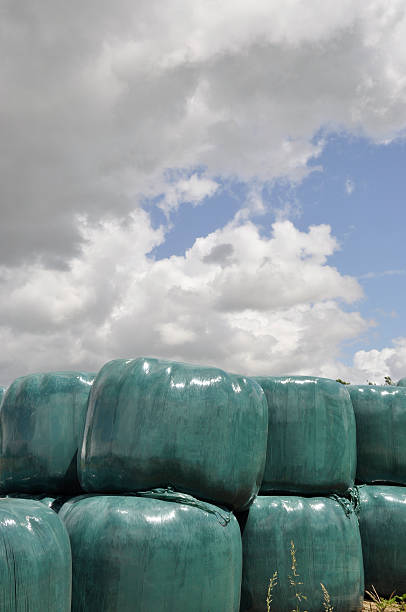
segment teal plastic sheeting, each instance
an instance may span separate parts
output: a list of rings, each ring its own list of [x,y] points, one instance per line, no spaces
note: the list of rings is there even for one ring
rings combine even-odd
[[[406,377],[405,377],[401,379],[400,379],[397,384],[397,386],[401,386],[406,387]]]
[[[63,523],[53,511],[37,500],[0,498],[0,611],[5,612],[71,612],[71,554],[69,538]]]
[[[370,590],[373,584],[379,595],[388,597],[394,590],[399,595],[406,593],[406,488],[394,486],[374,485],[359,486],[360,506],[359,521],[363,551],[366,590]]]
[[[89,407],[79,468],[79,476],[83,489],[90,492],[125,492],[169,486],[195,496],[238,509],[248,506],[257,493],[261,482],[265,463],[267,432],[267,404],[261,387],[251,379],[227,373],[219,369],[145,358],[131,360],[117,360],[107,363],[97,375],[89,399]]]
[[[326,608],[327,596],[335,612],[361,611],[364,587],[361,541],[356,513],[348,510],[348,505],[332,499],[321,497],[307,498],[292,496],[258,496],[250,508],[243,532],[243,572],[241,602],[241,612],[265,612],[267,608],[267,598],[271,598],[270,609],[280,612],[290,612],[297,609],[317,612]],[[321,585],[326,589],[326,596]]]
[[[94,375],[83,372],[51,372],[53,373],[33,374],[16,379],[7,390],[0,412],[0,437],[1,441],[0,460],[0,486],[2,492],[56,493],[80,490],[77,475],[77,454],[82,442],[87,406],[87,401]]]
[[[254,377],[265,392],[269,409],[268,443],[266,464],[261,492],[284,491],[294,493],[310,494],[343,493],[354,484],[356,465],[356,429],[353,409],[347,389],[342,385],[329,379],[306,376],[281,376],[279,377]]]
[[[240,530],[235,517],[230,513],[186,496],[180,501],[176,493],[170,502],[170,493],[166,492],[165,499],[160,499],[163,491],[143,493],[149,497],[121,496],[83,496],[69,501],[62,508],[59,515],[65,522],[71,540],[73,563],[72,612],[131,612],[135,611],[156,612],[239,612],[242,556]]]
[[[355,413],[357,429],[357,479],[363,483],[384,482],[406,485],[406,388],[393,386],[350,385],[349,390]]]
[[[1,407],[2,400],[4,396],[6,391],[6,387],[0,386],[0,405]]]

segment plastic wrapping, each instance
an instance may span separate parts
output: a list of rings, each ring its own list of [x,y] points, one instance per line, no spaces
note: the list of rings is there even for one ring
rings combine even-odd
[[[38,501],[23,499],[0,498],[0,611],[5,612],[71,612],[71,555],[69,539],[64,525],[54,512]]]
[[[356,514],[337,500],[322,497],[308,498],[292,496],[258,496],[250,508],[243,532],[243,572],[241,602],[241,612],[264,612],[267,608],[267,598],[271,598],[270,609],[280,612],[290,612],[296,609],[314,611],[326,610],[327,597],[334,612],[346,612],[362,610],[364,586],[361,542]]]
[[[240,530],[234,516],[215,507],[186,496],[180,501],[177,493],[164,492],[165,500],[161,499],[162,491],[144,492],[145,497],[127,496],[83,496],[69,501],[62,508],[59,515],[65,522],[71,540],[73,564],[72,612],[130,612],[134,610],[168,612],[235,612],[239,611],[242,554]]]
[[[360,504],[359,521],[363,551],[365,575],[365,585],[367,590],[374,586],[379,595],[389,597],[393,591],[399,595],[406,593],[406,488],[402,487],[378,485],[372,486],[364,485],[359,487]]]
[[[7,390],[0,413],[1,450],[0,455],[0,486],[2,492],[18,492],[41,493],[45,491],[49,494],[80,490],[77,475],[77,456],[82,440],[87,407],[87,401],[94,374],[82,372],[52,372],[54,373],[34,374],[16,379]]]
[[[401,379],[400,379],[397,384],[397,386],[401,386],[406,387],[406,377],[405,377]]]
[[[343,493],[354,484],[356,465],[356,430],[354,412],[348,392],[344,386],[332,380],[308,376],[281,376],[279,377],[254,377],[264,390],[269,408],[268,443],[266,464],[261,492],[284,491],[294,493],[310,494]]]
[[[406,388],[392,386],[350,385],[349,390],[355,413],[357,429],[357,480],[365,483],[384,482],[406,485]]]
[[[195,496],[238,509],[248,506],[258,491],[262,478],[265,461],[267,433],[267,405],[261,387],[249,378],[229,374],[219,369],[153,359],[141,358],[132,360],[117,360],[107,363],[96,377],[90,397],[79,470],[79,476],[83,489],[90,492],[126,492],[168,486]]]
[[[2,401],[6,391],[6,388],[2,386],[0,386],[0,407],[2,402]]]

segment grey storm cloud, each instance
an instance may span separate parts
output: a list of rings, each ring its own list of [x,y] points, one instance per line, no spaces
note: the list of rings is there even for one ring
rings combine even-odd
[[[234,252],[234,248],[232,244],[227,243],[225,244],[220,244],[216,246],[211,250],[209,254],[204,256],[203,259],[204,262],[209,264],[214,262],[223,266],[230,264],[230,259]]]
[[[319,128],[361,130],[375,140],[393,137],[406,122],[405,87],[395,75],[403,73],[402,33],[405,28],[405,8],[402,2],[378,2],[304,3],[256,2],[189,3],[184,0],[137,2],[56,2],[16,3],[9,0],[2,4],[0,48],[1,56],[0,134],[2,138],[0,256],[4,263],[13,264],[38,256],[48,265],[60,267],[78,251],[81,238],[76,215],[85,214],[94,222],[109,215],[126,217],[142,198],[166,192],[165,171],[169,168],[206,167],[209,175],[237,176],[244,180],[258,179],[266,181],[281,175],[298,179],[307,172],[306,161],[320,153],[322,144],[311,141]]]

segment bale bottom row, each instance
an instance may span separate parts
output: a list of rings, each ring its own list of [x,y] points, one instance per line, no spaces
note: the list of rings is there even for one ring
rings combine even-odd
[[[92,612],[239,612],[289,611],[297,608],[313,611],[332,609],[345,612],[361,610],[364,590],[364,563],[367,587],[372,583],[383,596],[394,589],[401,594],[406,591],[406,488],[386,486],[360,486],[360,508],[359,521],[351,503],[341,498],[277,496],[259,496],[248,511],[236,518],[232,513],[189,496],[161,490],[132,496],[86,495],[68,500],[57,514],[40,501],[4,498],[0,500],[0,609],[5,612],[66,612],[70,610]]]

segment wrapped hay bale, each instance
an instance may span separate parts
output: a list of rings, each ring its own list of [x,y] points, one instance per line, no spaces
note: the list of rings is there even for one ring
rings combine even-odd
[[[359,521],[363,552],[366,589],[370,591],[373,585],[379,595],[388,597],[394,592],[399,595],[406,593],[406,487],[376,485],[374,486],[364,485],[359,487],[360,505]]]
[[[353,407],[347,390],[343,385],[328,379],[306,376],[280,376],[278,377],[254,377],[266,393],[269,411],[267,458],[261,492],[282,491],[309,494],[343,493],[354,484],[356,465],[356,428]]]
[[[334,609],[334,612],[346,612],[362,610],[364,585],[361,543],[357,518],[350,503],[345,500],[336,500],[320,497],[310,498],[282,496],[258,496],[250,508],[243,532],[243,572],[241,602],[241,612],[264,612],[267,608],[267,601],[271,609],[280,612],[290,612],[295,609],[314,611]]]
[[[400,379],[397,384],[397,386],[402,386],[406,387],[406,377],[405,377],[401,379]]]
[[[0,498],[0,611],[5,612],[71,612],[71,555],[69,539],[65,527],[57,515],[43,504],[34,500]]]
[[[355,413],[357,432],[357,479],[363,483],[384,482],[396,484],[406,484],[406,388],[392,386],[350,385],[349,390]]]
[[[132,360],[117,360],[107,363],[97,375],[91,392],[79,469],[79,476],[83,490],[91,492],[121,492],[142,490],[170,485],[176,489],[238,510],[248,506],[258,491],[262,478],[266,452],[267,426],[267,404],[261,387],[249,378],[229,374],[217,368],[198,366],[155,359],[140,358]]]
[[[1,441],[0,464],[0,485],[2,492],[18,492],[41,493],[45,491],[50,494],[80,490],[77,475],[77,459],[78,447],[81,446],[86,415],[88,397],[94,374],[79,372],[54,372],[41,374],[33,374],[16,379],[9,387],[3,401],[0,413],[0,431]]]
[[[131,612],[135,611],[186,612],[239,612],[242,556],[240,531],[235,517],[230,513],[186,495],[163,490],[144,493],[147,497],[121,496],[83,496],[69,501],[62,508],[59,515],[65,523],[71,540],[73,567],[72,612]]]

